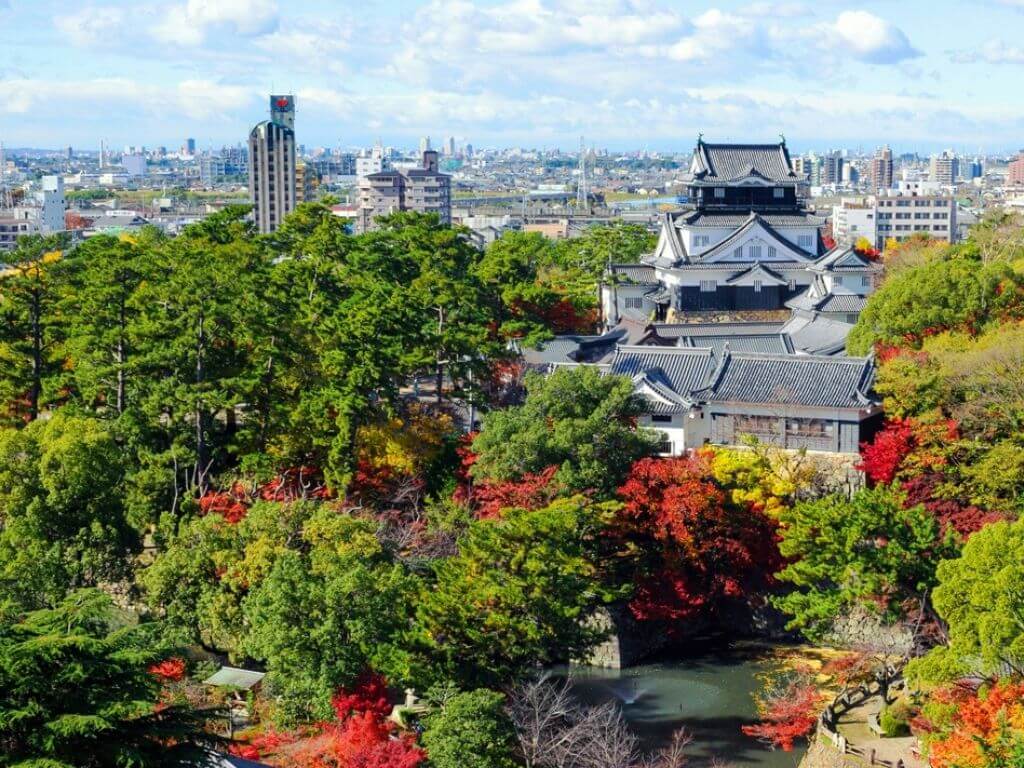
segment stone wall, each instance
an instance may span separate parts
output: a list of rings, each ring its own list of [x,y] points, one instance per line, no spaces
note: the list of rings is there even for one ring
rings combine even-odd
[[[863,649],[898,657],[909,655],[913,649],[914,639],[912,631],[907,626],[886,624],[881,621],[879,617],[861,608],[856,608],[846,615],[836,619],[830,632],[822,639],[825,644],[838,648]]]
[[[599,609],[589,620],[589,624],[607,632],[607,639],[592,650],[587,657],[573,660],[573,663],[591,666],[615,669],[625,668],[639,663],[646,657],[666,647],[668,642],[668,634],[659,622],[637,622],[623,604]]]

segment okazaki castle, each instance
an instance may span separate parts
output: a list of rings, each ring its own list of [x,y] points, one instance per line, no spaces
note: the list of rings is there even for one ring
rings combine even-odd
[[[845,340],[875,283],[879,266],[851,248],[826,248],[821,231],[827,220],[807,209],[800,197],[803,180],[794,173],[785,143],[760,145],[710,144],[699,139],[693,156],[688,207],[663,215],[657,248],[638,263],[609,265],[600,291],[606,333],[596,337],[563,337],[524,354],[528,364],[548,370],[561,366],[596,365],[611,373],[629,376],[650,408],[641,423],[663,433],[662,453],[679,454],[706,444],[739,445],[749,437],[786,448],[851,455],[872,435],[881,419],[880,403],[872,392],[875,370],[873,359],[846,357]]]
[[[834,249],[826,254],[820,230],[827,220],[806,209],[798,194],[804,181],[794,173],[785,143],[769,145],[709,144],[698,140],[692,164],[688,191],[690,206],[663,216],[657,249],[639,264],[610,264],[602,292],[603,314],[609,327],[623,319],[677,322],[775,320],[787,318],[793,301],[803,308],[819,306],[831,295],[847,297],[837,303],[852,309],[834,318],[852,323],[873,285],[876,266],[850,249]]]

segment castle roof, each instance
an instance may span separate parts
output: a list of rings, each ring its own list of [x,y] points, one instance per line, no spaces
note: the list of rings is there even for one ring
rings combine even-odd
[[[758,177],[771,182],[795,185],[799,180],[792,167],[787,149],[784,142],[777,144],[709,144],[700,139],[694,152],[692,167],[693,184],[698,186],[720,184],[752,177]]]

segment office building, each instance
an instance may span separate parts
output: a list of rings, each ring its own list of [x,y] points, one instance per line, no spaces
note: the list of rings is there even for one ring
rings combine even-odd
[[[276,230],[286,215],[294,209],[296,202],[295,137],[293,130],[279,123],[265,121],[256,125],[251,131],[249,137],[249,190],[255,223],[260,233],[270,233]]]
[[[950,194],[936,193],[920,194],[895,190],[889,190],[878,195],[875,202],[876,236],[876,248],[883,249],[887,239],[901,241],[916,234],[922,234],[949,242],[955,242],[957,238],[957,208],[955,199]]]
[[[37,222],[17,213],[13,215],[4,214],[0,217],[0,253],[14,250],[17,245],[17,239],[22,236],[30,235],[38,231]]]
[[[319,183],[319,180],[313,165],[301,159],[297,159],[295,164],[296,180],[296,203],[311,202],[315,199],[315,191]]]
[[[844,162],[843,158],[839,152],[833,151],[825,155],[822,159],[821,182],[822,185],[834,185],[841,184],[843,180],[843,172]]]
[[[295,103],[293,95],[282,95],[270,95],[270,120],[286,127],[290,130],[294,132],[295,128]]]
[[[196,152],[196,143],[194,138],[186,138],[182,148],[182,154],[190,156],[194,156]]]
[[[389,158],[386,154],[382,146],[379,141],[373,148],[368,155],[360,156],[355,159],[355,172],[358,180],[362,180],[373,174],[380,173],[391,169],[391,163]]]
[[[420,156],[422,157],[423,153],[431,150],[431,142],[429,136],[425,136],[420,139]]]
[[[122,158],[121,164],[124,169],[126,174],[131,177],[139,177],[147,175],[147,160],[143,154],[124,154]]]
[[[376,218],[400,211],[413,211],[438,214],[442,223],[449,224],[451,219],[450,175],[439,173],[437,151],[429,150],[423,154],[422,167],[405,170],[386,170],[370,174],[359,180],[359,209],[356,221],[356,231],[364,232],[374,228]]]

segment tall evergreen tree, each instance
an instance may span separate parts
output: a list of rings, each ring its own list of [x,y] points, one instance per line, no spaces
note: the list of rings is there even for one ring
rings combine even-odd
[[[14,251],[5,257],[6,267],[0,273],[0,405],[3,417],[8,423],[35,420],[53,392],[48,390],[61,366],[57,345],[57,298],[59,294],[55,266],[68,242],[65,235],[31,235],[20,238]]]
[[[204,764],[184,761],[189,757],[182,747],[204,748],[219,740],[203,730],[203,716],[177,701],[160,701],[162,682],[149,668],[167,657],[168,650],[156,642],[152,626],[130,626],[119,618],[109,597],[95,589],[72,593],[55,608],[31,613],[18,623],[0,626],[0,766],[45,766],[49,768],[127,768],[131,766],[171,766]]]

